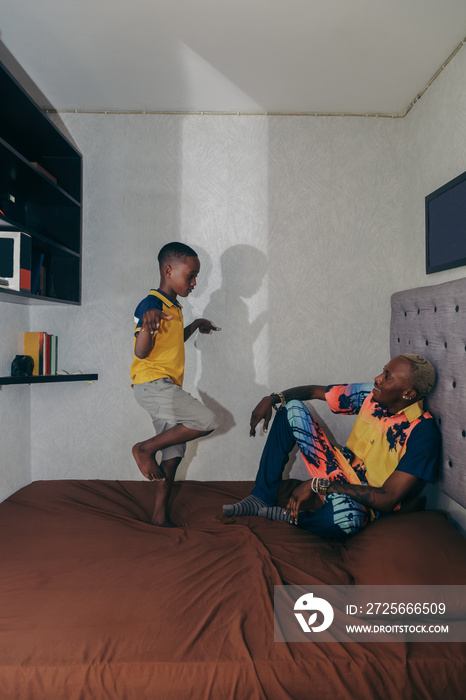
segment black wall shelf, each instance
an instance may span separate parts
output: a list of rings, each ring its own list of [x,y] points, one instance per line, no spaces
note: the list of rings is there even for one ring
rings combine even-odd
[[[37,376],[15,377],[8,376],[0,377],[0,386],[4,385],[27,384],[43,384],[50,383],[69,382],[86,381],[90,382],[98,380],[98,374],[83,374],[75,375],[51,375]]]
[[[74,302],[53,297],[43,296],[41,295],[15,291],[0,286],[0,301],[4,301],[26,305],[45,304],[56,304],[79,305],[78,301]]]
[[[0,289],[0,301],[31,304],[33,296],[42,303],[58,303],[81,304],[82,196],[82,155],[72,142],[61,132],[50,118],[34,101],[4,65],[0,62],[0,93],[2,97],[2,108],[0,112],[0,212],[0,231],[20,231],[30,235],[33,262],[38,270],[43,268],[41,288],[29,293]]]

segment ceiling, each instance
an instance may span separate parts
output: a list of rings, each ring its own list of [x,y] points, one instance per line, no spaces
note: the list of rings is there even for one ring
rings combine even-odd
[[[466,36],[466,0],[2,0],[0,19],[0,40],[57,110],[117,110],[144,111],[402,114]]]

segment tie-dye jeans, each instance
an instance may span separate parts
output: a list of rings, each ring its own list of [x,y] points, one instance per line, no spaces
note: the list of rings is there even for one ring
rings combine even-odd
[[[342,452],[331,444],[319,424],[314,420],[306,406],[302,402],[294,400],[287,403],[285,408],[277,413],[274,419],[262,454],[254,488],[252,493],[270,506],[275,504],[284,469],[288,461],[291,450],[297,443],[311,477],[317,476],[350,483],[362,483]],[[323,506],[313,511],[299,511],[298,526],[323,537],[340,539],[356,532],[365,526],[369,520],[369,510],[345,494],[331,494],[325,498]]]

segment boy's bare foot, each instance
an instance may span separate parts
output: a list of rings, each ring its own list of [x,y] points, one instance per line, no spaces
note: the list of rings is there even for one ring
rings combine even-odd
[[[152,521],[151,525],[162,527],[170,528],[174,528],[181,527],[167,519],[162,522],[158,522]]]
[[[178,525],[172,522],[169,517],[164,510],[158,512],[154,507],[154,511],[152,515],[151,522],[152,525],[160,527],[173,528],[184,527],[188,524],[184,523]]]
[[[166,481],[166,475],[162,467],[157,464],[156,460],[141,449],[141,443],[138,443],[132,447],[132,453],[139,469],[145,478],[151,481]]]

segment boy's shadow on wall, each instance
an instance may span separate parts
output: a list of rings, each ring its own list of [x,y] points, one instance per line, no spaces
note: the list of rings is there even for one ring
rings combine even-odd
[[[267,391],[267,386],[257,383],[254,356],[254,345],[263,330],[268,318],[268,311],[264,310],[256,314],[254,309],[250,309],[245,300],[252,299],[260,290],[268,268],[266,254],[254,247],[243,243],[229,248],[221,255],[219,272],[212,268],[211,274],[219,277],[220,287],[213,292],[201,315],[223,329],[208,336],[198,335],[194,343],[199,355],[201,366],[196,388],[203,403],[214,412],[219,424],[212,437],[226,434],[234,428],[238,420],[243,424],[247,436],[251,410]],[[184,478],[191,460],[197,452],[198,440],[188,446],[187,457],[180,466],[182,473],[178,478]],[[206,259],[204,252],[198,251],[202,262]],[[261,357],[261,362],[268,362],[265,353]]]

